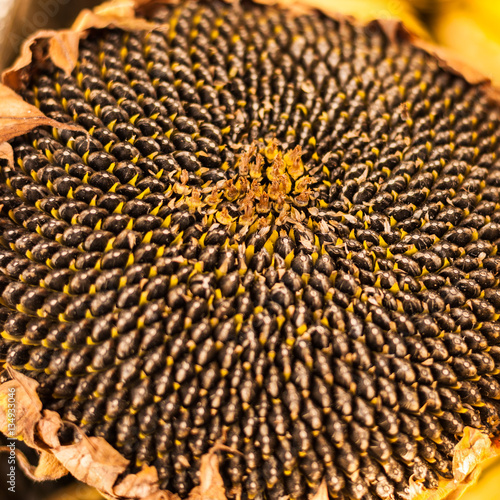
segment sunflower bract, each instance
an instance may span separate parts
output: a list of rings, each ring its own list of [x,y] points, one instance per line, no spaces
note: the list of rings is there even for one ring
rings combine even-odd
[[[325,479],[331,498],[354,500],[405,498],[411,480],[433,489],[441,478],[452,479],[453,451],[467,425],[494,436],[500,413],[500,307],[498,242],[500,237],[500,165],[498,161],[498,108],[480,88],[443,69],[435,59],[407,41],[391,42],[381,29],[333,19],[314,11],[302,13],[245,2],[233,6],[217,0],[158,7],[149,18],[160,26],[152,31],[93,30],[81,43],[76,69],[69,75],[45,62],[34,69],[22,96],[52,118],[81,125],[87,132],[42,128],[13,140],[15,165],[2,167],[0,273],[0,358],[38,381],[42,403],[92,436],[102,436],[130,461],[130,472],[151,464],[157,468],[162,488],[186,497],[199,482],[200,458],[219,442],[220,469],[229,498],[306,499]]]

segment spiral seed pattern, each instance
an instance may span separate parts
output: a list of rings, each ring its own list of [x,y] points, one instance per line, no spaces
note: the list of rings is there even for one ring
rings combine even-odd
[[[381,30],[332,19],[316,12],[301,14],[244,1],[239,5],[187,0],[176,6],[159,6],[149,17],[160,26],[151,32],[96,30],[81,42],[77,67],[69,75],[46,62],[34,71],[23,96],[54,120],[80,124],[87,132],[42,128],[12,141],[16,164],[3,167],[0,191],[0,359],[37,380],[42,403],[92,436],[102,436],[131,461],[130,471],[154,464],[164,488],[184,497],[199,483],[200,458],[217,442],[226,445],[219,455],[228,498],[307,499],[325,479],[331,499],[372,500],[405,499],[411,480],[433,489],[441,478],[452,479],[453,451],[467,425],[495,435],[500,415],[500,307],[498,243],[500,236],[499,110],[479,88],[440,68],[436,60],[407,41],[391,42]]]

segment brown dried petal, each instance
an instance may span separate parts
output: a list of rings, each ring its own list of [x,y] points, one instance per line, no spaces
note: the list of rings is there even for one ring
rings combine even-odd
[[[158,486],[158,475],[155,467],[150,466],[135,474],[129,474],[117,485],[113,489],[113,493],[120,498],[152,498],[151,495],[157,494]]]
[[[0,429],[6,436],[15,438],[22,437],[28,446],[34,446],[34,427],[41,417],[42,404],[35,391],[39,384],[34,380],[19,373],[7,365],[7,370],[12,379],[0,386]],[[8,430],[9,421],[7,415],[8,403],[9,395],[12,389],[15,390],[15,430]]]
[[[39,126],[46,125],[61,128],[66,128],[74,130],[82,130],[81,127],[68,124],[63,124],[47,117],[37,108],[24,101],[21,97],[12,90],[4,85],[0,85],[0,143],[26,133]],[[2,146],[0,153],[7,153],[11,158],[11,152],[7,146]]]
[[[313,497],[312,496],[312,500],[329,500],[329,497],[328,488],[325,480],[323,479],[317,491]]]
[[[193,489],[190,494],[190,500],[227,500],[223,480],[219,471],[219,459],[214,448],[201,458],[200,475],[201,484]]]
[[[96,488],[103,494],[110,498],[122,500],[136,500],[141,499],[160,500],[165,497],[159,490],[157,472],[152,466],[138,473],[126,476],[123,480],[124,484],[115,485],[119,476],[126,471],[129,461],[102,438],[88,437],[78,430],[81,440],[69,445],[61,445],[57,434],[64,422],[56,412],[42,409],[42,404],[36,392],[39,383],[7,366],[8,372],[12,379],[0,385],[0,430],[9,437],[7,415],[9,390],[15,389],[16,423],[15,436],[25,441],[27,445],[43,453],[36,468],[26,463],[23,464],[29,475],[40,480],[60,478],[67,471],[81,481]]]

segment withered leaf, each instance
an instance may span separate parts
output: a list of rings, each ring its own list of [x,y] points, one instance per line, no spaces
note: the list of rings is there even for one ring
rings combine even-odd
[[[0,85],[0,142],[8,141],[20,135],[28,132],[39,126],[47,125],[52,127],[65,128],[76,130],[82,130],[81,127],[71,124],[62,124],[46,116],[37,108],[26,102],[17,94],[11,89],[4,85]]]
[[[205,455],[201,458],[200,473],[200,485],[193,489],[190,495],[190,500],[227,500],[223,480],[219,471],[219,460],[216,451],[216,447],[214,447]]]

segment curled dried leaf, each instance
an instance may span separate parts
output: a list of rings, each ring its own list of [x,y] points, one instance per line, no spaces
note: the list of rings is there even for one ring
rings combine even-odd
[[[33,481],[41,481],[58,479],[69,473],[51,453],[41,452],[38,465],[36,466],[32,465],[24,454],[20,450],[16,448],[15,453],[17,463],[26,476]],[[6,446],[4,447],[0,447],[0,453],[5,452],[9,452],[12,450]]]
[[[150,30],[157,26],[143,19],[135,17],[136,8],[139,3],[133,0],[120,0],[115,2],[108,2],[98,7],[93,11],[85,9],[81,12],[70,29],[57,31],[51,30],[42,30],[35,33],[23,43],[20,55],[13,65],[2,73],[2,80],[4,84],[16,91],[21,90],[30,73],[31,68],[50,59],[54,65],[69,73],[73,70],[77,62],[79,43],[82,38],[86,37],[91,28],[103,29],[111,26],[125,30]],[[24,133],[24,131],[20,131],[17,135]]]
[[[59,128],[67,128],[73,130],[82,130],[82,128],[73,124],[63,124],[47,117],[44,113],[34,106],[25,101],[11,89],[4,85],[0,85],[0,144],[13,138],[31,131],[36,127],[46,125]],[[8,158],[12,158],[12,153],[8,146],[1,145],[0,153],[7,153]]]
[[[219,471],[219,460],[217,454],[217,444],[205,455],[201,458],[200,473],[200,485],[193,489],[190,495],[190,500],[227,500],[223,480]]]
[[[4,159],[10,167],[14,164],[14,153],[11,145],[7,142],[3,142],[1,143],[0,144],[0,159]]]
[[[95,28],[99,29],[103,29],[111,26],[125,30],[147,30],[158,29],[157,25],[139,17],[135,17],[136,12],[132,1],[121,1],[117,2],[109,2],[97,7],[93,11],[87,10],[82,11],[73,24],[72,30],[78,33],[80,37],[86,36],[89,29]]]
[[[0,429],[5,435],[24,440],[27,445],[42,453],[37,467],[32,466],[25,458],[21,458],[23,468],[30,477],[38,480],[57,479],[68,472],[81,481],[97,489],[104,495],[115,500],[172,500],[174,497],[160,491],[156,469],[150,466],[137,473],[124,476],[123,483],[118,481],[128,468],[129,461],[102,438],[86,436],[80,429],[76,428],[77,438],[74,443],[64,445],[60,443],[58,433],[63,425],[67,425],[56,412],[44,410],[37,393],[38,382],[18,372],[7,365],[7,372],[12,379],[0,385]],[[15,392],[16,410],[15,430],[9,430],[8,407],[8,399],[13,390]]]
[[[129,474],[113,489],[113,493],[119,498],[155,498],[154,495],[157,495],[158,499],[160,499],[158,488],[158,475],[155,467],[148,467],[135,474]]]
[[[329,497],[328,488],[325,480],[323,479],[318,489],[318,490],[313,497],[312,500],[329,500]]]
[[[43,60],[47,58],[49,53],[51,59],[55,65],[66,71],[71,71],[78,56],[78,51],[79,37],[71,30],[63,30],[59,31],[49,30],[42,30],[29,37],[23,44],[21,50],[21,54],[11,67],[4,71],[2,78],[4,84],[15,90],[22,88],[23,83],[27,76],[26,69],[29,68],[33,60]]]
[[[125,470],[129,462],[102,438],[81,436],[81,440],[74,444],[63,446],[58,442],[57,433],[62,422],[57,414],[53,415],[51,411],[41,422],[38,427],[41,439],[45,441],[49,441],[56,446],[50,448],[54,455],[68,471],[79,480],[85,483],[101,489],[105,492],[112,492],[117,479]]]
[[[0,431],[9,437],[14,438],[22,437],[28,446],[35,447],[34,428],[36,424],[41,419],[42,404],[36,393],[37,382],[15,371],[8,365],[7,370],[12,379],[0,386]],[[15,416],[15,424],[13,428],[8,416],[8,400],[12,392],[14,392],[16,401]]]

